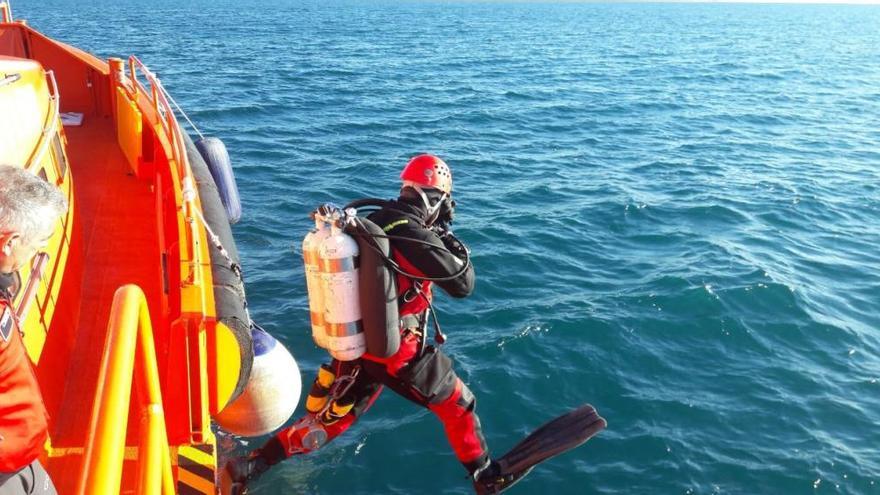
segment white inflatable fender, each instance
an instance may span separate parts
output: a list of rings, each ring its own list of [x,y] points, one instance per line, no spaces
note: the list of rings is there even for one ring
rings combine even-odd
[[[226,431],[239,435],[251,437],[267,434],[281,427],[293,414],[301,396],[302,382],[298,365],[289,351],[271,335],[255,326],[253,332],[254,361],[249,380],[242,394],[213,418]]]

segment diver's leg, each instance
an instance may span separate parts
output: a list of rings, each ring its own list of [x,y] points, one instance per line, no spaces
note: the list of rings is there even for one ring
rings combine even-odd
[[[381,392],[383,386],[374,380],[369,374],[361,371],[359,361],[345,362],[334,360],[329,367],[333,376],[321,386],[313,386],[307,401],[308,414],[276,434],[261,447],[244,456],[229,461],[224,472],[230,479],[227,483],[230,487],[223,493],[240,494],[246,493],[246,485],[260,476],[272,466],[296,454],[306,454],[321,447],[347,430],[375,401]],[[358,369],[349,388],[337,398],[327,395],[320,397],[319,389],[333,388],[342,378],[351,376]],[[328,368],[321,368],[315,382],[319,384],[326,379]]]
[[[475,412],[476,400],[473,394],[454,372],[451,360],[437,348],[429,346],[420,353],[422,336],[420,332],[405,331],[402,337],[400,351],[390,358],[379,360],[368,358],[363,360],[364,368],[376,379],[407,399],[431,410],[442,422],[449,442],[458,459],[471,474],[488,464],[488,452],[478,417]]]
[[[440,420],[443,424],[447,438],[458,459],[470,474],[486,466],[489,460],[488,449],[483,435],[479,418],[475,412],[476,404],[476,398],[467,386],[456,376],[454,389],[445,399],[430,403],[428,407]]]
[[[280,431],[269,443],[276,441],[285,453],[285,458],[293,455],[306,453],[315,450],[343,433],[364,413],[371,407],[381,392],[382,386],[366,373],[361,370],[361,360],[344,362],[334,360],[330,367],[333,370],[335,381],[333,386],[339,386],[339,381],[356,374],[350,387],[339,398],[327,397],[324,402],[311,403],[316,391],[314,386],[307,401],[307,408],[309,414],[297,421],[290,427]]]

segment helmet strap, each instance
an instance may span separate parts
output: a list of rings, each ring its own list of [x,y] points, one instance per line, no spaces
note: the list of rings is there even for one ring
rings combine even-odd
[[[409,181],[404,181],[403,188],[409,187],[416,191],[421,198],[426,209],[428,216],[426,220],[426,224],[431,225],[437,218],[444,199],[445,199],[448,194],[444,192],[438,201],[433,205],[431,205],[427,195],[419,184]]]

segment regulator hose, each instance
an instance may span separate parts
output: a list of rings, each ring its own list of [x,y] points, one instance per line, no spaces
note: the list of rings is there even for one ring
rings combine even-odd
[[[405,270],[395,261],[391,258],[385,255],[374,242],[369,242],[368,246],[380,256],[396,273],[415,280],[437,282],[453,280],[465,274],[471,266],[470,257],[466,250],[464,253],[464,263],[461,269],[455,273],[451,275],[443,277],[431,277],[418,275],[410,273]],[[427,241],[399,236],[387,235],[380,235],[368,233],[358,218],[354,216],[354,220],[358,225],[360,231],[349,233],[352,235],[369,239],[378,238],[382,238],[426,245],[434,249],[440,250],[450,254],[458,258],[454,253],[444,246],[438,246]]]

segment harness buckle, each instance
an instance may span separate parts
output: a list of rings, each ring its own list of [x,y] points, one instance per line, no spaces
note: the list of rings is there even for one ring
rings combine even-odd
[[[360,366],[355,366],[350,374],[337,377],[337,378],[331,386],[330,391],[330,396],[335,400],[340,398],[346,394],[354,384],[360,371]],[[328,401],[328,406],[331,402],[333,401]]]
[[[418,297],[419,292],[410,288],[404,293],[402,298],[405,303],[409,303],[416,299],[416,297]]]
[[[409,303],[416,299],[416,297],[422,295],[422,282],[417,280],[413,281],[413,285],[403,294],[403,300],[405,303]]]

